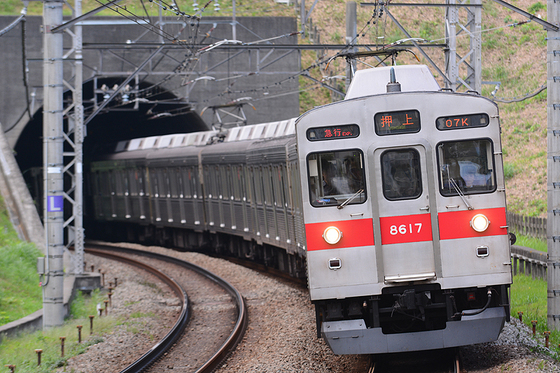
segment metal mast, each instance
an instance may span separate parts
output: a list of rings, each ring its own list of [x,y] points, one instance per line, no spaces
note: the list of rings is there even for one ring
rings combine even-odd
[[[43,120],[43,164],[44,186],[44,217],[46,253],[46,264],[43,285],[43,325],[45,329],[63,324],[64,315],[63,298],[63,252],[64,248],[63,233],[63,135],[62,130],[63,112],[63,35],[54,33],[50,30],[62,23],[62,13],[63,2],[59,0],[43,0],[43,23],[44,41],[43,64],[44,105]]]
[[[64,157],[71,158],[66,164],[64,171],[71,181],[71,186],[65,190],[64,197],[72,206],[72,215],[63,223],[68,232],[67,247],[74,246],[74,253],[72,257],[73,273],[78,274],[83,274],[84,239],[83,220],[83,142],[85,134],[83,99],[83,67],[82,44],[82,26],[76,22],[73,33],[69,28],[64,30],[71,36],[73,41],[71,50],[64,55],[65,59],[73,55],[73,72],[74,80],[73,85],[69,82],[64,81],[65,86],[70,87],[72,94],[72,104],[64,110],[68,114],[68,124],[64,131],[64,139],[72,151],[64,153]],[[76,19],[82,15],[81,0],[75,0],[72,18]]]
[[[467,3],[467,1],[447,0],[445,28],[447,48],[445,50],[445,56],[446,74],[449,80],[445,80],[446,87],[455,91],[463,84],[467,89],[481,93],[482,82],[481,73],[481,19],[482,13],[481,0],[472,0],[468,3],[474,7],[463,7],[467,13],[466,24],[461,24],[459,20],[459,8],[453,5],[458,4],[462,5]],[[463,32],[469,34],[470,44],[470,48],[463,57],[457,53],[457,45],[456,38]],[[461,78],[461,67],[464,67],[464,77],[465,78]]]
[[[548,178],[547,185],[548,202],[547,225],[548,267],[547,273],[548,279],[548,303],[547,316],[549,330],[560,330],[560,324],[560,90],[560,31],[549,28],[547,34],[547,84],[548,88],[547,101],[548,128],[547,135],[548,142],[547,171]],[[548,22],[558,26],[560,22],[560,5],[554,0],[548,0]]]
[[[357,28],[357,6],[356,2],[352,1],[348,1],[346,4],[346,45],[348,45],[348,53],[355,53],[358,49],[355,47],[349,47],[352,45],[356,44]],[[354,74],[356,70],[356,60],[348,58],[346,68],[346,88],[347,90],[351,82]]]

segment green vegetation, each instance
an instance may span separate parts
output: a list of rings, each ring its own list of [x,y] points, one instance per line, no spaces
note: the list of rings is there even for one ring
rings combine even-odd
[[[532,321],[536,319],[537,323],[536,329],[538,337],[542,338],[544,332],[548,330],[547,323],[547,281],[538,279],[533,280],[531,277],[523,275],[515,275],[511,290],[511,317],[519,318],[518,312],[523,312],[523,322],[527,325],[532,328]],[[552,350],[558,353],[560,350],[557,346],[560,342],[560,331],[552,331],[550,338],[550,346]]]
[[[62,327],[51,329],[47,331],[39,331],[14,338],[5,338],[0,345],[0,366],[11,364],[16,365],[18,373],[33,372],[50,372],[59,367],[63,367],[69,358],[83,353],[90,346],[103,341],[102,335],[111,331],[123,321],[111,316],[94,318],[93,334],[90,336],[90,326],[89,315],[97,315],[96,305],[103,302],[104,296],[101,292],[96,291],[90,296],[84,296],[80,293],[71,306],[71,316]],[[41,366],[37,368],[37,360],[36,349],[43,349]],[[65,357],[61,357],[60,337],[65,337]],[[78,343],[78,325],[82,325],[82,343]]]
[[[33,244],[20,242],[10,220],[2,198],[0,196],[0,225],[1,225],[0,234],[0,326],[28,315],[42,308],[42,293],[36,268],[36,258],[43,255]]]
[[[525,236],[519,235],[517,235],[517,240],[515,244],[515,245],[520,246],[531,248],[540,251],[545,252],[549,251],[547,249],[547,244],[546,240]]]
[[[533,13],[533,14],[544,10],[545,12],[547,8],[545,4],[543,4],[539,1],[537,1],[537,2],[531,5],[527,10],[529,13]]]
[[[36,259],[43,254],[33,245],[28,243],[11,243],[3,245],[0,249],[0,326],[28,315],[42,308],[42,293],[36,268]]]
[[[284,16],[294,16],[294,8],[270,1],[256,7],[252,1],[236,1],[236,16],[263,16],[267,15]],[[144,1],[145,7],[138,1],[129,1],[119,5],[126,6],[126,10],[130,12],[141,16],[145,16],[146,12],[151,16],[159,15],[160,8],[164,16],[176,16],[175,12],[168,8],[163,9],[156,2],[150,1]],[[231,16],[233,12],[231,0],[220,0],[219,5],[219,11],[216,11],[213,1],[202,1],[198,2],[200,8],[209,3],[202,14],[206,16]],[[22,0],[2,0],[0,3],[0,15],[15,15],[19,13],[23,7]],[[181,11],[191,15],[196,13],[192,0],[176,0],[177,5]],[[28,8],[28,15],[42,15],[43,3],[38,1],[30,1]],[[83,13],[98,8],[101,4],[96,0],[82,0]],[[117,15],[113,10],[104,10],[96,15],[103,16],[112,16]],[[71,11],[68,7],[64,7],[64,15],[70,15]],[[171,5],[172,0],[163,0],[161,3]],[[75,1],[69,0],[68,2],[73,5]],[[107,1],[102,1],[102,3],[107,3]]]
[[[523,322],[531,328],[533,319],[537,321],[537,336],[542,337],[544,332],[548,330],[547,323],[547,281],[542,279],[534,279],[529,276],[519,274],[514,277],[511,289],[511,317],[519,318],[518,312],[523,312]],[[518,235],[516,245],[528,247],[541,251],[547,252],[547,244],[545,240]],[[560,331],[553,331],[550,336],[550,346],[553,351],[560,353],[560,348],[556,347],[560,342]]]

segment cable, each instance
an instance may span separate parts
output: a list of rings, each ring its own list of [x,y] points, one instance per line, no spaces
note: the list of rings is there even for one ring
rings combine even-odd
[[[492,100],[497,102],[506,103],[522,102],[523,101],[536,96],[543,91],[547,89],[547,84],[545,83],[533,93],[529,93],[521,97],[515,97],[511,99],[501,98],[492,96]]]
[[[2,36],[11,30],[16,26],[22,21],[24,20],[27,13],[27,5],[25,5],[24,6],[20,13],[20,16],[14,20],[11,24],[5,27],[4,29],[0,30],[0,37]],[[27,4],[27,2],[24,2],[24,4]]]

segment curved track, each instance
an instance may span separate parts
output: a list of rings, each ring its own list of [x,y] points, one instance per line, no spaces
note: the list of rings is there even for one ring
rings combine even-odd
[[[240,293],[226,281],[200,267],[182,260],[159,254],[138,250],[109,246],[88,244],[85,252],[119,261],[138,267],[155,275],[167,284],[176,293],[182,304],[182,309],[177,321],[167,335],[136,361],[120,372],[139,372],[145,370],[157,360],[174,345],[183,332],[189,321],[189,306],[186,292],[172,279],[159,270],[142,262],[132,259],[126,256],[135,255],[152,258],[161,261],[168,262],[194,272],[210,280],[225,290],[232,297],[237,309],[237,319],[233,330],[217,351],[203,364],[195,371],[201,373],[210,372],[220,365],[227,355],[237,344],[243,336],[247,323],[247,313],[245,303]],[[114,253],[118,252],[124,255]]]

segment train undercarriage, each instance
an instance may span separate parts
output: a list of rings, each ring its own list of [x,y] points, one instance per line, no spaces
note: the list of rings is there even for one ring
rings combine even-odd
[[[416,339],[427,342],[415,344],[429,349],[432,342],[434,348],[445,348],[464,344],[479,343],[496,339],[505,321],[509,321],[509,300],[508,292],[509,286],[503,285],[478,288],[450,289],[442,290],[438,284],[391,287],[384,288],[380,296],[361,297],[338,300],[324,300],[315,302],[318,337],[324,337],[338,355],[362,349],[362,353],[383,353],[409,350],[410,346],[398,346],[400,335],[416,335]],[[374,341],[377,345],[368,347],[367,339]]]
[[[111,222],[107,223],[97,223],[96,232],[103,232],[102,239],[107,240],[134,242],[145,245],[155,245],[183,251],[195,251],[213,255],[218,255],[234,257],[255,262],[278,270],[296,278],[305,278],[306,274],[305,260],[297,255],[287,253],[285,249],[251,240],[247,240],[242,237],[221,233],[166,227],[157,227],[153,225],[141,225],[125,223]]]

